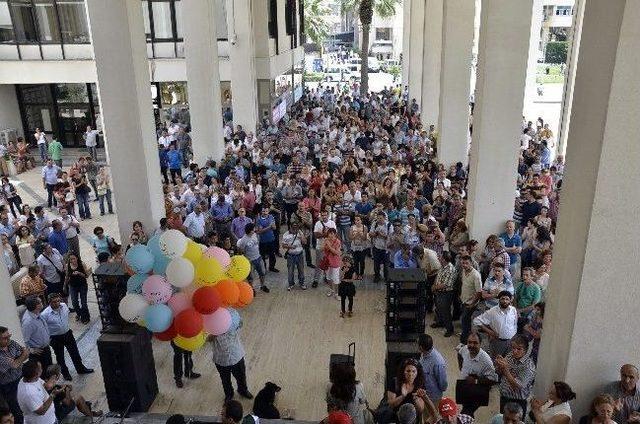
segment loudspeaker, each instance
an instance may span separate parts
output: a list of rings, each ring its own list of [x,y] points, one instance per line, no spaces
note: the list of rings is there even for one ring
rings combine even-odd
[[[105,333],[100,336],[97,342],[108,406],[111,411],[124,411],[132,400],[131,412],[147,412],[158,393],[158,387],[150,333],[142,327],[134,334],[109,334]]]
[[[348,345],[348,354],[331,354],[329,364],[329,377],[330,381],[334,381],[332,379],[333,371],[336,365],[341,364],[350,364],[355,366],[355,343],[353,342]]]
[[[417,344],[417,336],[413,341],[401,342],[387,342],[387,350],[385,362],[386,375],[385,382],[385,389],[389,389],[393,386],[398,370],[404,360],[412,358],[418,360],[420,356]]]
[[[125,321],[120,315],[118,308],[121,299],[126,295],[127,289],[127,282],[129,277],[124,270],[124,266],[120,263],[104,263],[99,265],[93,274],[93,280],[100,316],[102,323],[102,333],[136,333],[138,326]]]

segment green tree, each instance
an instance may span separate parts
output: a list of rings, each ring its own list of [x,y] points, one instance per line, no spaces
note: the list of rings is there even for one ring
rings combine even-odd
[[[546,46],[545,57],[545,62],[555,64],[566,63],[567,59],[568,49],[568,41],[555,41],[553,42],[548,42]]]
[[[401,4],[402,0],[342,0],[342,9],[346,11],[357,11],[362,27],[362,36],[360,53],[361,61],[361,75],[360,92],[363,97],[368,91],[368,66],[369,44],[369,38],[370,28],[374,12],[382,18],[387,18],[396,14],[396,6]]]
[[[331,12],[329,8],[324,4],[327,0],[305,0],[304,7],[304,26],[306,35],[310,38],[312,42],[316,44],[320,50],[320,54],[322,57],[323,48],[323,44],[328,35],[330,30],[329,25],[327,22],[327,17]]]

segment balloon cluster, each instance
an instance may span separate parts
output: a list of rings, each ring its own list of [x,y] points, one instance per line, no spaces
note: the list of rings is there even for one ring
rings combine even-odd
[[[120,316],[125,320],[145,327],[154,333],[155,337],[163,341],[173,341],[177,346],[193,352],[205,343],[207,334],[220,335],[239,325],[240,317],[236,309],[249,305],[253,299],[253,288],[245,281],[250,271],[250,262],[242,255],[230,256],[225,250],[218,247],[209,247],[196,243],[177,230],[168,230],[162,234],[149,239],[148,244],[132,246],[125,255],[125,264],[131,276],[127,283],[127,293],[119,305]]]

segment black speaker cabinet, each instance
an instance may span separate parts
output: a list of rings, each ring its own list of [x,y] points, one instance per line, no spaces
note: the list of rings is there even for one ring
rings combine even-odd
[[[390,388],[395,384],[395,380],[398,370],[404,360],[412,358],[417,360],[420,356],[416,339],[415,341],[409,342],[387,342],[387,351],[385,363],[386,373],[385,383],[386,385],[385,390]]]
[[[116,334],[102,333],[97,342],[109,410],[123,412],[133,400],[130,412],[144,412],[148,411],[158,392],[157,378],[151,342],[151,334],[141,327],[136,334]]]
[[[126,295],[128,276],[125,272],[123,265],[119,263],[104,263],[99,265],[93,274],[93,280],[101,321],[102,321],[103,333],[111,333],[134,332],[137,326],[131,324],[123,320],[119,314],[118,307],[121,299]]]

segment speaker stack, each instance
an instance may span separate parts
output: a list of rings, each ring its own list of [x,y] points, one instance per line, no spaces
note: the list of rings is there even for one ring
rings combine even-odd
[[[120,315],[118,308],[121,299],[126,295],[128,276],[125,272],[123,265],[118,263],[103,263],[93,272],[93,280],[103,329],[97,344],[109,410],[121,412],[147,412],[158,393],[157,378],[151,340],[151,333],[144,328],[125,321]]]
[[[425,322],[427,291],[425,271],[418,269],[389,269],[387,281],[386,338],[387,346],[386,363],[386,382],[387,388],[392,386],[399,366],[405,360],[409,358],[417,359],[419,355],[417,344],[418,337],[425,332]]]

